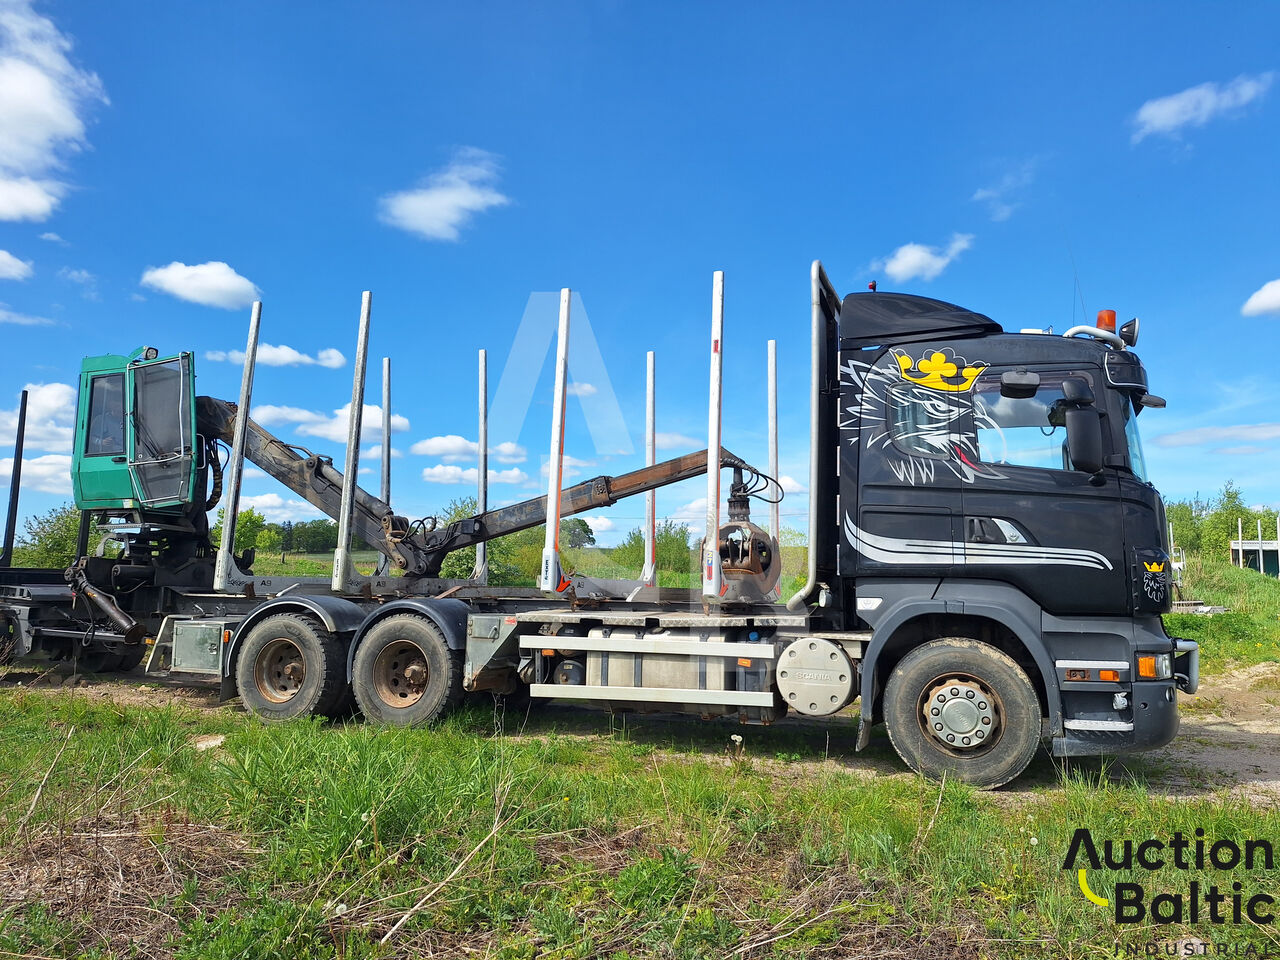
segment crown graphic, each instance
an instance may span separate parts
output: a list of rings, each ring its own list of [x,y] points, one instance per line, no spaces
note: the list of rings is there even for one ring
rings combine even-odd
[[[1145,562],[1144,560],[1143,564],[1147,572],[1154,573],[1159,573],[1164,571],[1165,566],[1165,562],[1161,561],[1155,562]]]
[[[946,392],[964,392],[969,390],[976,379],[988,365],[982,362],[967,363],[962,357],[956,356],[949,351],[931,351],[915,361],[908,355],[895,349],[894,354],[903,378],[923,387]]]

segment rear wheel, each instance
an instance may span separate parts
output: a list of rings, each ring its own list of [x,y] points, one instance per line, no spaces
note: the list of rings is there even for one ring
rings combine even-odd
[[[125,652],[119,655],[119,661],[115,669],[121,672],[129,672],[136,668],[146,654],[148,648],[143,644],[138,644],[135,646],[131,647]]]
[[[102,649],[82,649],[77,652],[75,660],[75,669],[77,673],[97,674],[111,672],[116,670],[121,661],[121,655]]]
[[[361,640],[353,661],[353,690],[361,712],[371,721],[400,726],[422,725],[434,722],[462,701],[462,651],[451,650],[439,627],[423,617],[412,614],[397,614],[375,624]]]
[[[1015,779],[1031,761],[1041,739],[1041,712],[1038,697],[1026,673],[1011,657],[990,645],[963,638],[948,638],[931,641],[909,652],[894,668],[885,687],[883,712],[890,739],[899,755],[912,769],[936,780],[948,775],[988,790]]]
[[[340,711],[346,696],[344,646],[315,619],[303,614],[279,614],[265,619],[252,628],[244,639],[237,659],[236,672],[237,690],[246,708],[261,719],[275,721],[310,715],[333,716]]]

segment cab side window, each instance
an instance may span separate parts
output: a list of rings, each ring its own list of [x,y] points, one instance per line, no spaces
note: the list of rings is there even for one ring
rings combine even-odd
[[[989,371],[975,384],[973,414],[980,459],[987,463],[1035,467],[1044,469],[1071,470],[1067,451],[1062,388],[1063,379],[1071,374],[1041,374],[1041,383],[1034,396],[1025,399],[1001,396],[1000,371]]]
[[[117,373],[95,377],[91,380],[85,452],[88,456],[107,455],[121,455],[125,454],[124,395],[124,374]]]

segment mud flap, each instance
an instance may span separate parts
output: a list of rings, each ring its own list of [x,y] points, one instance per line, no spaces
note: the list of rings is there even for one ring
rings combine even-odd
[[[869,743],[873,725],[874,705],[880,695],[878,679],[873,679],[872,692],[872,701],[871,705],[864,703],[860,704],[859,726],[857,738],[855,744],[855,750],[860,753]]]

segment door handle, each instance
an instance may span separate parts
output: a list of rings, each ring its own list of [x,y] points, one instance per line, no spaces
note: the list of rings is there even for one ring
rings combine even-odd
[[[124,456],[112,456],[112,463],[123,463],[127,462],[127,458]]]

